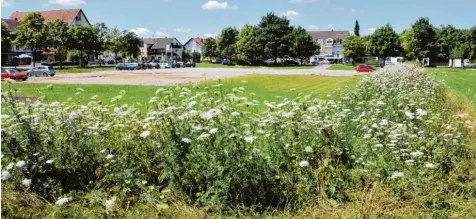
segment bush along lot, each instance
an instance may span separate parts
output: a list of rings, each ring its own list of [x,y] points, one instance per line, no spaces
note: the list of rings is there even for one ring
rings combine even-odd
[[[369,191],[378,186],[387,190],[392,197],[402,202],[421,197],[413,206],[432,217],[444,216],[454,207],[449,200],[459,199],[463,201],[476,200],[474,149],[470,144],[473,136],[471,123],[452,103],[444,86],[437,82],[422,69],[409,65],[400,65],[378,71],[366,77],[355,87],[346,87],[336,91],[324,101],[305,94],[278,102],[261,102],[242,96],[245,88],[235,88],[229,93],[224,92],[220,84],[212,87],[194,87],[195,93],[186,88],[158,89],[148,104],[148,111],[144,113],[129,105],[120,103],[123,93],[106,104],[93,99],[86,105],[65,104],[60,102],[14,101],[15,91],[3,98],[2,133],[2,210],[6,216],[43,217],[53,214],[57,217],[129,217],[135,213],[162,216],[179,202],[218,214],[234,214],[242,208],[243,212],[296,211],[321,203],[330,203],[334,206],[341,206],[355,201],[353,193]],[[389,217],[392,210],[387,208],[380,216]],[[257,106],[265,104],[266,108],[260,111]]]

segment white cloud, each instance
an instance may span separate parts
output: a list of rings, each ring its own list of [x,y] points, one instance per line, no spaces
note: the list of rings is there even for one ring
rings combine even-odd
[[[12,0],[1,0],[1,7],[12,7]]]
[[[372,33],[374,33],[376,30],[376,28],[369,28],[368,31]]]
[[[86,1],[84,0],[48,0],[49,5],[50,4],[54,4],[68,6],[75,6],[79,5],[86,4]]]
[[[192,29],[190,28],[177,28],[173,30],[176,32],[183,33],[184,33],[192,31]]]
[[[288,11],[280,13],[281,16],[285,16],[286,17],[290,20],[294,20],[295,19],[299,16],[300,16],[300,13],[296,12],[297,11],[288,10]]]
[[[201,7],[204,10],[231,10],[238,9],[238,6],[236,5],[232,5],[225,1],[226,2],[221,2],[212,0],[203,4]]]
[[[214,38],[218,36],[218,33],[207,33],[206,32],[205,37],[209,38],[210,37]]]
[[[156,31],[157,32],[153,32],[149,30],[146,28],[140,27],[136,27],[138,28],[131,29],[130,31],[135,33],[140,37],[146,38],[151,37],[156,37],[154,38],[163,37],[168,37],[169,35],[165,33]]]
[[[330,29],[334,28],[335,27],[334,24],[329,24],[326,26]]]
[[[309,29],[313,30],[317,30],[319,28],[315,25],[311,25],[310,24]]]

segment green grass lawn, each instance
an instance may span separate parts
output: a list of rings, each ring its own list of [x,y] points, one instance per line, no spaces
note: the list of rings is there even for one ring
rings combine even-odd
[[[298,66],[300,65],[296,66],[265,66],[266,68],[273,69],[289,70],[296,69],[312,69],[316,66],[308,65]]]
[[[456,97],[461,98],[468,101],[468,103],[476,110],[476,70],[464,69],[439,68],[438,68],[428,68],[429,72],[435,75],[438,80],[444,80],[445,84],[455,93]]]
[[[244,87],[246,91],[245,95],[251,99],[255,99],[261,102],[266,100],[271,101],[275,101],[287,97],[293,97],[299,94],[300,92],[311,93],[318,98],[324,98],[336,88],[356,83],[360,77],[339,77],[317,76],[308,75],[304,76],[278,75],[251,75],[240,77],[232,78],[221,81],[213,80],[200,83],[200,87],[212,86],[221,83],[223,84],[223,89],[228,92],[237,87]],[[2,92],[5,92],[9,86],[19,89],[18,96],[36,97],[45,96],[48,102],[59,101],[65,101],[71,98],[70,101],[85,104],[89,102],[92,96],[98,95],[97,100],[101,100],[104,103],[109,103],[113,97],[118,96],[123,89],[127,94],[118,102],[123,103],[134,104],[139,103],[141,104],[148,103],[150,97],[154,96],[158,86],[120,85],[88,85],[54,84],[53,91],[47,89],[48,84],[26,83],[19,82],[10,84],[2,83]],[[77,95],[77,88],[85,89],[81,94]],[[193,85],[183,85],[190,88]],[[291,91],[292,87],[296,90]]]
[[[116,68],[113,66],[104,66],[100,67],[96,66],[98,67],[82,67],[84,68],[78,67],[64,68],[60,69],[59,67],[57,68],[55,67],[56,72],[59,73],[87,73],[95,71],[102,71],[113,70]]]
[[[343,65],[339,64],[337,65],[332,65],[327,69],[332,70],[354,70],[356,69],[355,66],[349,65]]]

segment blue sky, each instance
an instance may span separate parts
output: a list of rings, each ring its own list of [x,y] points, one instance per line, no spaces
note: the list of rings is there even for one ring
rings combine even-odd
[[[459,28],[467,28],[476,25],[476,0],[454,0],[450,1],[436,0],[219,0],[213,1],[201,0],[52,0],[2,0],[1,18],[8,18],[13,11],[49,10],[54,9],[82,8],[91,23],[104,22],[110,27],[116,26],[122,29],[132,30],[143,37],[158,36],[175,36],[183,43],[190,37],[208,37],[219,33],[223,27],[232,26],[239,28],[246,24],[257,24],[262,16],[271,11],[288,17],[293,25],[300,25],[309,30],[353,30],[355,20],[358,19],[361,27],[361,34],[369,34],[376,28],[389,22],[399,33],[406,28],[419,17],[427,16],[434,25],[451,24]]]

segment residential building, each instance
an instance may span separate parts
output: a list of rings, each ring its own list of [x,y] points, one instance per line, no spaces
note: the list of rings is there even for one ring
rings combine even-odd
[[[203,39],[198,37],[196,38],[190,38],[184,45],[185,49],[191,52],[197,52],[201,54],[202,56],[202,47],[206,39]]]
[[[11,14],[8,19],[1,19],[2,21],[13,35],[15,35],[16,30],[21,21],[26,18],[27,15],[34,12],[38,12],[45,18],[45,22],[51,22],[57,20],[62,20],[66,22],[71,28],[77,26],[87,25],[91,25],[89,21],[84,13],[82,9],[66,9],[62,10],[35,11],[24,12],[17,11]],[[32,50],[25,48],[21,48],[13,44],[11,51],[2,51],[2,64],[10,62],[15,58],[13,57],[23,54],[35,55],[35,60],[42,59],[46,59],[52,61],[54,61],[56,53],[52,52],[48,52],[38,51],[38,54],[32,54]],[[22,64],[28,64],[27,62]],[[43,57],[40,56],[43,55]]]
[[[333,63],[342,63],[350,60],[344,56],[344,49],[342,43],[346,36],[350,35],[350,31],[336,31],[333,30],[329,31],[307,31],[312,37],[314,41],[320,45],[320,54],[312,57],[310,57],[310,61],[326,60]]]
[[[143,38],[143,45],[140,49],[141,52],[140,57],[141,60],[151,61],[170,60],[171,58],[171,54],[173,55],[173,60],[182,60],[183,52],[185,47],[175,38]],[[172,46],[173,53],[171,53],[170,49],[171,44]]]

